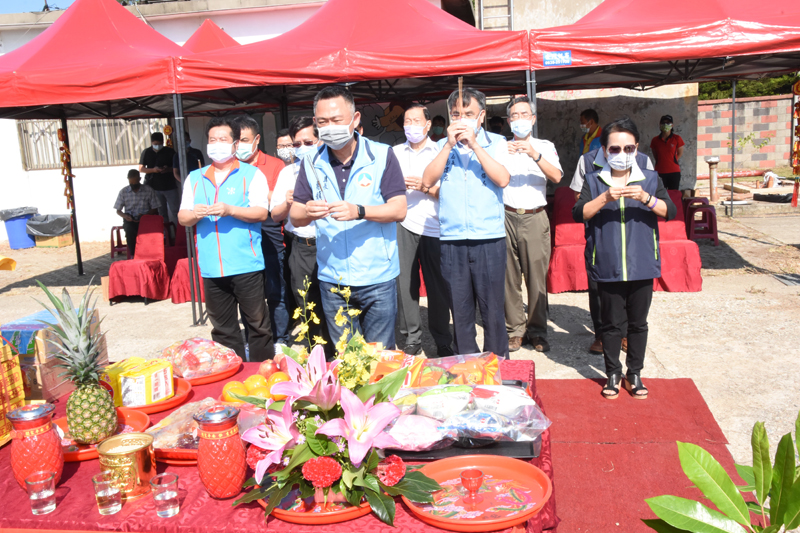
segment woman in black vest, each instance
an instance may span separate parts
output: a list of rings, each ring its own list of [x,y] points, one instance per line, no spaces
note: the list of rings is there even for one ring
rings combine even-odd
[[[601,304],[602,338],[607,377],[602,393],[608,400],[617,398],[622,377],[622,366],[619,360],[623,326],[627,320],[628,345],[624,386],[635,399],[646,399],[648,392],[641,380],[640,374],[643,367],[648,332],[647,317],[652,298],[653,280],[661,275],[661,267],[657,215],[670,220],[676,216],[676,208],[655,171],[643,169],[634,164],[638,148],[639,131],[630,118],[622,117],[602,129],[601,142],[606,158],[606,165],[587,174],[580,196],[573,209],[573,220],[586,223],[586,258],[589,277],[598,284]]]

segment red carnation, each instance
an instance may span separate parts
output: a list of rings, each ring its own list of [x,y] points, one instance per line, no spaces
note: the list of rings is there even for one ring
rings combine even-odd
[[[406,471],[406,467],[402,459],[395,455],[390,455],[380,462],[376,469],[377,476],[382,483],[387,486],[395,486],[404,476]]]
[[[341,477],[342,473],[341,465],[335,460],[326,456],[309,459],[302,467],[302,473],[304,478],[312,483],[315,488],[328,488]]]
[[[263,449],[253,444],[248,447],[246,454],[246,464],[255,472],[257,463],[264,459],[271,451]],[[271,474],[283,468],[283,466],[279,464],[272,464],[267,470],[266,475]]]

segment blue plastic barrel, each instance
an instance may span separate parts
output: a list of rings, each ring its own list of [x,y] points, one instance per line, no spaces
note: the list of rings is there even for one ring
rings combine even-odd
[[[34,237],[28,234],[26,230],[27,222],[34,214],[28,214],[21,216],[12,218],[5,220],[5,228],[8,236],[10,249],[21,249],[30,248],[35,246],[35,241]]]

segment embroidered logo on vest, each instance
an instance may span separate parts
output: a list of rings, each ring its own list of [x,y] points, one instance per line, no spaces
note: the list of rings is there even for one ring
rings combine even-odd
[[[373,182],[372,176],[369,173],[363,172],[356,177],[356,183],[361,187],[367,188],[371,186]]]

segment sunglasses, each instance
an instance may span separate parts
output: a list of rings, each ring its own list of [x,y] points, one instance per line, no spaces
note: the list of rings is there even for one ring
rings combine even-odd
[[[606,147],[608,154],[618,154],[623,151],[627,154],[633,154],[636,150],[636,145],[627,145],[623,147],[614,145]]]
[[[316,142],[308,140],[307,141],[301,142],[294,142],[293,145],[296,149],[304,145],[307,146],[314,146]]]

